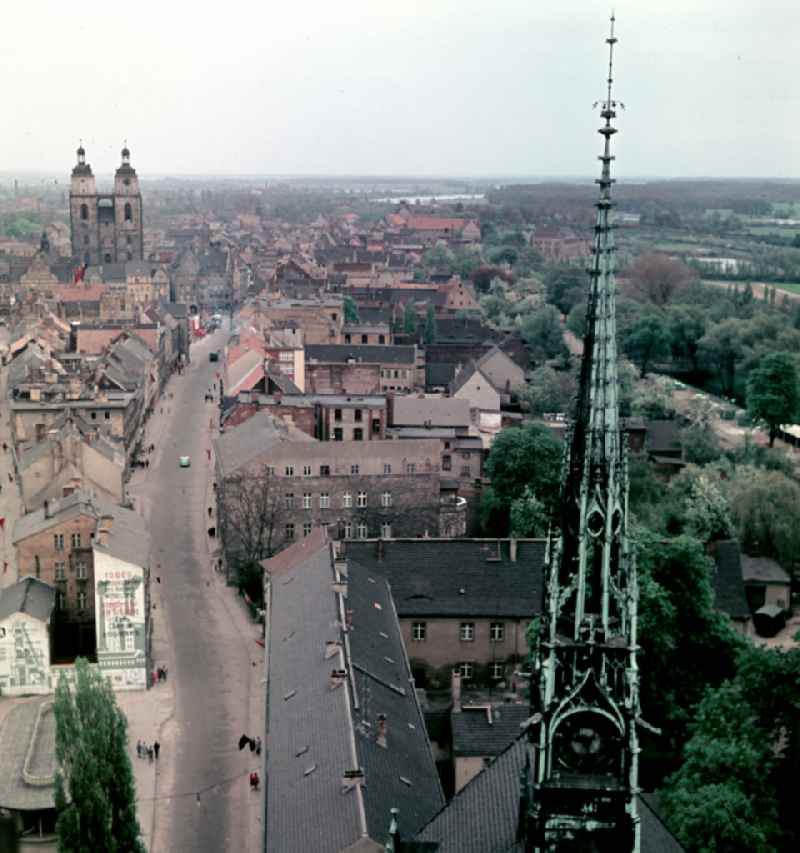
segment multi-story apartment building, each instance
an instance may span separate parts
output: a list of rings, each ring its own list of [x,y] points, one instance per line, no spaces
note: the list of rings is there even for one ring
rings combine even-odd
[[[269,483],[269,523],[273,550],[309,534],[315,526],[326,526],[335,538],[439,536],[441,512],[439,442],[423,440],[415,442],[371,441],[317,441],[261,412],[234,429],[227,430],[215,443],[220,530],[228,557],[233,559],[238,549],[236,531],[242,478],[258,478]]]

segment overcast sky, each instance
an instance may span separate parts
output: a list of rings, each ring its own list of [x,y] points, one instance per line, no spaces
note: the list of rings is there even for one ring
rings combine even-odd
[[[4,119],[0,142],[0,170],[69,172],[80,137],[96,174],[109,173],[117,165],[123,140],[127,138],[139,174],[245,174],[592,175],[601,142],[591,104],[604,93],[607,20],[612,2],[593,0],[250,0],[199,3],[186,0],[76,2],[31,0],[4,7],[0,68]],[[616,2],[617,36],[616,92],[627,108],[618,118],[617,173],[630,176],[755,176],[800,177],[800,4],[792,0],[624,0]]]

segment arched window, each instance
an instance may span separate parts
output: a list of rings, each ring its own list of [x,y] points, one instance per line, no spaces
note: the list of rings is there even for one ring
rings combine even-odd
[[[80,216],[81,220],[88,220],[88,207],[85,203],[80,205]]]
[[[132,221],[132,208],[130,203],[126,203],[124,207],[124,217],[125,221]]]

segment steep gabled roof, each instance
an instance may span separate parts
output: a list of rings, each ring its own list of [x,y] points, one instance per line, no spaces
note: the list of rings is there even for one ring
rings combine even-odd
[[[442,806],[444,801],[386,581],[378,576],[349,578],[346,606],[351,613],[351,631],[342,632],[343,606],[333,585],[336,578],[331,547],[322,530],[263,563],[270,577],[270,612],[268,644],[267,731],[269,742],[266,771],[267,853],[337,853],[368,837],[380,843],[385,839],[390,808],[400,807],[403,832],[413,834]],[[361,767],[365,784],[342,790],[344,772]],[[331,671],[346,667],[346,684],[331,686]],[[378,743],[379,715],[386,714],[385,746]],[[338,642],[333,655],[325,657],[328,641]]]
[[[541,612],[542,602],[545,540],[518,540],[516,558],[512,561],[510,540],[394,539],[379,543],[372,541],[351,541],[347,543],[347,557],[352,566],[351,573],[381,573],[389,582],[399,617],[426,616],[458,617],[463,616],[500,616],[510,618],[532,618]]]
[[[49,620],[55,606],[55,588],[48,584],[36,578],[28,576],[14,584],[0,591],[0,621],[15,613],[25,613],[35,618],[45,622]]]

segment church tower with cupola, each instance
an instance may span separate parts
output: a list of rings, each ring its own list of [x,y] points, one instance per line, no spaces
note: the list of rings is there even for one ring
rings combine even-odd
[[[77,163],[72,171],[70,193],[70,215],[72,254],[75,262],[89,266],[116,263],[143,259],[143,221],[142,200],[136,173],[130,164],[130,152],[126,145],[122,151],[122,163],[115,172],[113,193],[98,193],[91,166],[86,162],[86,153],[82,143],[77,151]]]
[[[138,260],[143,259],[143,229],[142,202],[137,175],[130,163],[130,152],[126,144],[121,151],[121,165],[115,172],[114,193],[116,251],[117,261]]]
[[[611,142],[618,103],[612,96],[615,18],[611,17],[607,94],[601,105],[603,148],[589,284],[585,338],[575,418],[567,440],[559,515],[549,540],[545,597],[532,686],[529,760],[523,787],[520,832],[527,853],[561,853],[568,850],[601,853],[638,853],[641,845],[637,810],[638,758],[637,582],[635,560],[628,529],[628,479],[625,442],[619,416],[612,209]]]
[[[86,153],[82,143],[77,150],[77,162],[71,173],[70,200],[71,241],[73,257],[83,263],[95,263],[99,253],[98,230],[98,199],[95,179],[91,167],[86,161]]]

